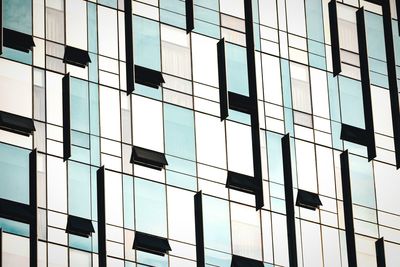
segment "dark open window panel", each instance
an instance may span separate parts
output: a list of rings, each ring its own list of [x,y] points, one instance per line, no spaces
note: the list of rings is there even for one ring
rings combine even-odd
[[[84,68],[89,65],[91,61],[90,57],[87,51],[77,48],[69,46],[66,46],[65,49],[63,60],[64,63],[70,64],[79,67]]]
[[[8,131],[26,136],[32,135],[35,130],[35,128],[33,120],[29,118],[3,111],[0,111],[0,129]]]
[[[68,218],[66,229],[66,233],[72,234],[88,238],[91,234],[95,232],[91,220],[71,215],[69,215]]]
[[[3,46],[18,50],[22,52],[29,53],[29,51],[32,51],[34,46],[35,46],[32,35],[30,35],[16,31],[10,29],[4,28],[2,29],[3,33]]]
[[[167,161],[164,153],[162,153],[144,148],[135,146],[133,146],[132,151],[130,162],[136,164],[155,169],[160,170],[164,168],[168,163]]]
[[[136,231],[133,245],[133,249],[134,249],[154,254],[158,255],[163,256],[169,252],[167,251],[171,251],[171,248],[169,244],[168,239],[161,237],[141,232]]]
[[[226,187],[228,188],[237,190],[243,192],[253,194],[255,193],[255,180],[253,177],[249,176],[243,174],[230,171],[228,171],[228,174],[226,183]]]
[[[151,87],[157,89],[158,89],[161,84],[165,82],[161,72],[151,69],[147,68],[137,65],[135,65],[135,81],[136,83]]]
[[[232,255],[232,258],[231,267],[264,267],[264,265],[262,261],[260,261],[253,259],[240,256],[236,255]]]
[[[313,210],[315,210],[321,206],[322,206],[322,203],[319,197],[319,195],[312,192],[307,191],[299,189],[298,190],[296,202],[296,206],[297,206]]]

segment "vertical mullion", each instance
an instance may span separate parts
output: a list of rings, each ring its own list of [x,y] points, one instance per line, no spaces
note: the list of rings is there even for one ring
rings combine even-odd
[[[367,142],[368,158],[369,161],[376,157],[376,153],[374,133],[374,127],[372,110],[371,95],[370,82],[369,69],[368,58],[367,45],[365,23],[364,12],[364,8],[360,8],[356,13],[358,42],[360,65],[361,81],[362,85],[363,103],[364,108],[365,134],[365,138]]]
[[[195,194],[194,198],[195,218],[195,223],[196,245],[196,257],[197,267],[205,267],[205,259],[204,238],[203,216],[202,197],[202,192],[200,191]]]
[[[287,133],[281,140],[282,149],[283,167],[284,180],[285,198],[286,211],[287,231],[288,243],[289,259],[290,267],[298,267],[297,258],[296,233],[295,224],[295,216],[294,203],[293,190],[292,171],[291,162],[290,141],[290,137]]]
[[[349,164],[349,157],[347,149],[346,151],[342,152],[340,156],[341,169],[342,183],[342,189],[344,212],[345,228],[346,238],[347,252],[348,262],[348,266],[357,267],[356,250],[355,238],[353,216],[352,199],[351,190],[351,186]]]

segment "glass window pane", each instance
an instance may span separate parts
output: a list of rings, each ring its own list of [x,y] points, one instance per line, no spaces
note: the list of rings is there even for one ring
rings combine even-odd
[[[100,89],[100,116],[101,136],[104,137],[116,140],[121,140],[120,114],[120,105],[119,92],[116,90],[102,86]]]
[[[68,187],[69,213],[76,216],[91,219],[91,192],[90,183],[91,185],[90,176],[90,167],[87,165],[78,163],[73,161],[68,161]]]
[[[13,201],[20,202],[25,204],[29,204],[29,152],[30,151],[13,146],[0,143],[0,189],[0,197],[6,199]]]
[[[249,96],[248,82],[247,67],[247,63],[246,48],[230,43],[225,43],[225,50],[227,78],[227,87],[229,91],[243,95]]]
[[[231,203],[232,234],[233,254],[259,260],[262,260],[261,230],[260,225],[260,220],[259,213],[254,211],[254,208],[249,207],[242,205]]]
[[[372,164],[365,158],[353,155],[349,155],[349,163],[351,184],[352,198],[353,203],[356,204],[372,208],[376,208],[375,199],[375,191],[373,174],[372,169]]]
[[[187,109],[172,105],[168,104],[164,104],[164,117],[165,139],[165,150],[167,154],[176,156],[195,161],[195,149],[194,128],[194,124],[193,111]]]
[[[364,120],[363,101],[361,83],[362,82],[341,76],[339,76],[340,97],[342,120],[343,123],[347,124],[364,129],[365,127]]]
[[[89,133],[89,99],[88,82],[75,78],[71,78],[70,91],[70,100],[71,106],[70,110],[71,122],[71,129],[87,133]]]
[[[69,0],[65,2],[66,8],[66,41],[67,45],[79,48],[87,51],[87,14],[86,7],[87,3],[83,1],[79,0]]]
[[[101,7],[103,6],[98,6],[98,38],[99,52],[100,54],[114,58],[118,58],[118,38],[117,11],[109,8]]]
[[[252,143],[251,130],[249,126],[229,121],[226,123],[227,131],[227,138],[228,166],[229,170],[236,172],[242,173],[250,176],[254,176],[253,165]]]
[[[159,236],[166,237],[167,235],[166,210],[166,199],[165,186],[161,184],[149,181],[142,179],[136,178],[134,182],[135,190],[135,201],[136,223],[136,229],[139,231]]]
[[[167,195],[168,197],[167,203],[168,203],[168,227],[169,238],[176,240],[193,244],[195,244],[195,228],[194,213],[193,196],[193,192],[192,192],[171,187],[168,187]]]
[[[122,200],[123,202],[122,193],[122,179],[121,174],[115,172],[109,171],[105,171],[105,193],[106,223],[121,226],[123,225],[123,215]]]
[[[218,74],[217,51],[217,40],[200,35],[196,34],[192,34],[192,50],[193,80],[202,83],[218,87]]]
[[[29,239],[27,238],[14,235],[5,233],[3,233],[2,240],[2,262],[3,266],[11,266],[26,267],[30,266],[29,249]]]
[[[197,161],[222,168],[226,168],[226,148],[225,135],[224,122],[221,122],[219,118],[203,114],[203,113],[196,112],[196,134],[197,156]]]
[[[3,27],[31,35],[32,33],[32,0],[3,0]]]
[[[0,91],[1,95],[0,100],[0,110],[12,113],[30,118],[32,117],[32,67],[22,64],[14,62],[7,60],[0,60]]]
[[[281,140],[282,136],[278,134],[271,132],[267,132],[267,147],[268,165],[269,179],[274,182],[282,184],[284,183],[283,172],[283,164],[282,153]]]
[[[204,236],[204,244],[206,248],[210,248],[229,253],[231,252],[230,224],[229,215],[229,206],[228,202],[223,200],[219,199],[213,197],[203,196],[203,214]]]
[[[134,35],[134,56],[135,64],[148,68],[160,71],[161,70],[160,53],[160,36],[159,23],[142,17],[135,16],[133,17]]]

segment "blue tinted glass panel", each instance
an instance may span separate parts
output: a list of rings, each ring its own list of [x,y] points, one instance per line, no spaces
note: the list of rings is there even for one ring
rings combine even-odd
[[[79,163],[72,161],[68,161],[68,203],[69,213],[76,216],[91,219],[91,178],[90,167],[87,165]]]
[[[230,253],[231,249],[230,226],[229,207],[228,202],[223,200],[219,199],[213,197],[203,196],[203,214],[204,236],[204,243],[205,247],[218,250],[224,252]]]
[[[28,64],[32,64],[32,51],[29,51],[29,53],[27,53],[10,48],[7,47],[3,47],[3,54],[1,55],[2,57],[17,61],[23,63]]]
[[[213,250],[207,249],[205,249],[205,256],[206,266],[213,266],[226,267],[230,267],[231,265],[231,255]]]
[[[87,251],[91,251],[92,249],[92,238],[90,237],[88,238],[82,237],[75,235],[69,234],[69,246],[79,249]]]
[[[166,199],[165,186],[161,184],[137,178],[135,180],[135,207],[136,229],[139,231],[155,235],[166,237],[167,233],[166,216]]]
[[[306,0],[306,7],[307,29],[308,38],[322,42],[324,41],[324,36],[323,27],[320,26],[323,25],[322,5],[322,1],[320,0]]]
[[[194,161],[195,159],[195,150],[194,127],[194,122],[193,111],[191,110],[168,104],[164,104],[164,120],[165,142],[165,148],[166,154],[173,155],[179,157],[188,159]]]
[[[227,78],[227,86],[229,91],[237,93],[242,95],[249,96],[248,83],[247,67],[247,63],[246,48],[237,45],[226,43],[225,47]]]
[[[364,119],[363,103],[361,83],[355,80],[341,76],[340,75],[339,81],[340,99],[342,119],[342,122],[346,124],[361,128],[365,128]]]
[[[117,0],[98,0],[98,3],[101,4],[105,5],[110,7],[117,8]]]
[[[160,55],[160,40],[159,23],[151,20],[140,17],[134,16],[133,22],[134,28],[134,52],[135,64],[156,70],[161,70]]]
[[[32,35],[32,0],[3,0],[3,27],[31,35]]]
[[[82,132],[89,133],[89,100],[88,83],[85,81],[79,79],[71,78],[70,93],[70,102],[71,108],[70,112],[71,118],[71,129],[77,130]]]
[[[5,232],[22,236],[29,237],[29,225],[24,223],[19,222],[3,218],[0,217],[0,228]]]
[[[137,251],[137,260],[139,263],[146,264],[146,266],[169,267],[168,266],[168,257],[166,256],[160,256],[148,253],[146,253],[141,251]]]
[[[97,15],[96,4],[88,2],[87,10],[88,16],[88,49],[90,52],[97,53]],[[93,64],[93,56],[95,55],[90,55]]]
[[[2,198],[26,204],[29,204],[29,155],[30,151],[9,145],[4,144],[0,144],[0,198]]]

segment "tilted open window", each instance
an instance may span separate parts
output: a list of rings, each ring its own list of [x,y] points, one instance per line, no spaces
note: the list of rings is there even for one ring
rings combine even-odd
[[[35,130],[35,128],[34,123],[32,119],[21,116],[3,111],[0,111],[0,129],[8,131],[27,136],[32,135]]]
[[[161,84],[165,82],[161,73],[161,72],[151,69],[147,68],[137,65],[135,65],[135,82],[143,85],[151,87],[157,89]]]
[[[132,150],[132,153],[130,162],[133,163],[141,165],[147,167],[159,170],[163,169],[168,163],[166,159],[165,155],[166,154],[155,151],[135,146],[134,146]]]
[[[321,206],[322,204],[321,199],[320,201],[319,195],[312,192],[310,192],[299,189],[298,192],[297,196],[296,203],[297,206],[313,210],[315,210]]]
[[[66,45],[64,55],[63,62],[83,68],[85,68],[91,61],[91,60],[87,51],[73,47],[67,46]]]
[[[21,51],[27,53],[32,50],[35,45],[32,35],[30,35],[20,32],[5,28],[3,28],[3,44],[6,48],[7,47]]]
[[[91,220],[71,215],[69,215],[68,218],[66,230],[67,233],[76,235],[88,238],[91,234],[95,232]]]
[[[133,249],[135,249],[154,254],[158,255],[163,256],[170,251],[171,251],[171,248],[169,244],[168,239],[153,235],[152,235],[145,233],[140,232],[136,232],[134,241],[133,245]]]

